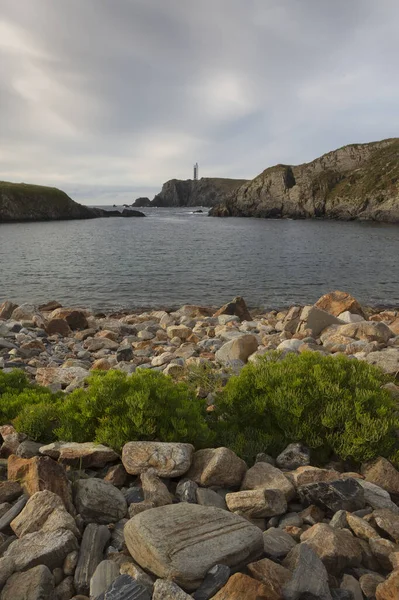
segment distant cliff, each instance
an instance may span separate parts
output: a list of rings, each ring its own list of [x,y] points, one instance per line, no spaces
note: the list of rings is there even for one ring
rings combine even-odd
[[[0,182],[0,223],[11,222],[42,221],[84,219],[89,219],[103,217],[121,217],[146,216],[138,211],[106,211],[102,209],[92,208],[78,204],[74,201],[64,192],[56,188],[20,183]]]
[[[195,206],[202,206],[211,207],[224,200],[226,196],[244,184],[246,180],[219,178],[202,178],[198,180],[181,180],[173,179],[168,181],[164,184],[160,193],[156,195],[151,202],[151,206],[162,207]]]
[[[399,222],[399,139],[394,138],[378,142],[349,145],[324,155],[311,162],[297,166],[279,165],[267,169],[253,180],[246,183],[230,193],[226,199],[209,211],[212,216],[249,216],[271,218],[326,218],[348,220],[359,219],[386,222]]]

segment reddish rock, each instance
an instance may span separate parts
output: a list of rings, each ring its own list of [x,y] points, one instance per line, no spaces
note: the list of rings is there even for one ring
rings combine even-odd
[[[213,600],[281,600],[282,598],[281,593],[273,592],[270,587],[242,573],[236,573],[229,579],[227,583],[213,598]]]
[[[399,597],[399,571],[394,571],[386,580],[385,582],[379,584],[376,589],[376,600],[397,600]]]
[[[380,457],[375,460],[375,461],[363,464],[361,470],[362,474],[365,476],[365,480],[378,486],[390,493],[390,494],[399,495],[399,473],[391,463],[386,458]]]
[[[0,320],[6,320],[10,319],[12,314],[17,307],[19,306],[9,301],[4,301],[0,306]]]
[[[338,574],[343,570],[352,566],[360,566],[362,558],[362,550],[356,538],[346,529],[334,529],[324,523],[318,523],[302,534],[301,541],[309,545],[320,558],[329,573]]]
[[[59,302],[55,301],[51,301],[47,303],[39,306],[39,311],[44,312],[51,312],[57,309],[62,308],[62,306]]]
[[[89,327],[85,313],[83,311],[78,309],[59,308],[51,312],[50,319],[64,319],[72,330],[84,330],[89,328]]]
[[[14,481],[18,481],[21,485],[24,491],[30,496],[39,491],[47,490],[51,491],[60,496],[63,501],[66,508],[69,512],[74,513],[74,508],[72,502],[71,488],[64,467],[49,457],[40,457],[36,456],[30,459],[26,459],[11,455],[8,460],[8,479]]]
[[[71,333],[71,330],[66,320],[59,318],[54,318],[47,322],[46,329],[48,335],[58,334],[64,337],[68,337]]]
[[[358,301],[348,293],[340,291],[336,291],[323,295],[315,304],[317,307],[336,316],[337,316],[346,311],[348,311],[353,314],[357,314],[364,316],[363,309]]]
[[[217,311],[213,316],[217,317],[223,314],[230,315],[234,315],[240,318],[241,321],[252,321],[252,318],[247,308],[245,301],[242,297],[235,297],[232,301],[226,304]]]
[[[125,469],[122,464],[116,464],[118,465],[111,466],[108,470],[104,480],[109,482],[115,486],[120,487],[124,485],[127,477],[127,473]]]
[[[261,560],[248,565],[248,569],[252,577],[261,582],[268,588],[270,589],[270,593],[274,596],[276,595],[282,598],[282,588],[292,579],[292,573],[286,568],[267,558]]]

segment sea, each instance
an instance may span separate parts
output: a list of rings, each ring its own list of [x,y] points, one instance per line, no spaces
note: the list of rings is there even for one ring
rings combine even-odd
[[[399,307],[399,226],[367,222],[348,222],[321,220],[271,220],[251,218],[211,218],[204,207],[152,208],[141,209],[147,218],[104,218],[92,220],[6,224],[0,224],[0,301],[9,300],[39,304],[55,299],[65,306],[78,306],[106,312],[153,308],[175,308],[184,304],[219,306],[236,296],[243,296],[249,306],[267,310],[313,303],[323,294],[336,289],[349,292],[365,305],[384,307]]]

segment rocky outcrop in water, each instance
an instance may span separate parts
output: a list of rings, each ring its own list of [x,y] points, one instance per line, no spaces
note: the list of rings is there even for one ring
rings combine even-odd
[[[118,211],[106,211],[102,209],[88,207],[79,204],[74,201],[64,192],[56,188],[20,183],[0,182],[0,223],[14,222],[45,221],[100,218],[101,217],[122,217],[145,216],[142,212],[125,209],[122,213]]]
[[[280,164],[267,169],[253,180],[242,185],[209,212],[213,216],[246,216],[270,218],[324,218],[348,220],[369,220],[385,222],[399,222],[399,138],[395,138],[371,143],[349,145],[324,155],[314,161],[297,166],[284,165]]]
[[[139,199],[138,197],[132,205],[133,207],[142,208],[149,207],[151,206],[151,202],[149,198],[147,197],[140,197]]]
[[[211,207],[218,203],[223,201],[228,195],[236,190],[242,185],[247,182],[246,180],[217,178],[202,178],[199,180],[182,180],[172,179],[164,184],[160,193],[155,196],[150,206],[163,207],[196,206],[204,206]]]

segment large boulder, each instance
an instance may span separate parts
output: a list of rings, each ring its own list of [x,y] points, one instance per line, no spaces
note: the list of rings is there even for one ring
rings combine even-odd
[[[210,568],[219,563],[234,567],[241,567],[259,557],[263,551],[263,540],[261,530],[243,518],[218,508],[200,506],[187,503],[181,503],[148,510],[135,516],[125,525],[125,541],[128,549],[134,560],[143,568],[162,578],[169,578],[186,589],[191,590],[197,588]]]
[[[45,531],[55,531],[59,529],[66,529],[71,531],[79,539],[80,533],[76,525],[74,518],[67,512],[60,496],[50,491],[46,490],[34,494],[28,501],[22,511],[11,523],[11,527],[15,534],[20,538],[26,535],[40,530]]]
[[[281,471],[272,465],[266,462],[258,462],[246,472],[241,486],[241,490],[267,489],[271,490],[275,489],[283,492],[287,500],[291,500],[295,495],[295,490],[293,485]]]
[[[357,314],[364,316],[363,310],[359,302],[347,292],[335,291],[334,292],[328,293],[322,296],[315,304],[315,306],[333,315],[337,316],[346,311],[348,311],[353,314]]]
[[[42,455],[49,456],[61,463],[81,468],[97,468],[105,466],[109,462],[114,462],[119,458],[117,453],[110,448],[103,445],[90,442],[83,443],[67,442],[56,442],[39,448]]]
[[[26,459],[11,455],[8,460],[8,479],[18,481],[26,493],[30,496],[39,491],[47,490],[51,491],[60,496],[68,512],[74,514],[74,507],[72,501],[71,487],[64,467],[53,460],[49,457],[40,456],[36,456],[30,459]]]
[[[54,310],[50,315],[50,320],[55,319],[62,319],[66,321],[71,330],[83,330],[88,329],[89,325],[84,311],[78,309],[62,308],[62,307]]]
[[[219,309],[213,316],[217,317],[223,314],[230,315],[234,315],[238,317],[242,321],[252,321],[252,318],[247,308],[245,301],[242,297],[235,297],[232,301],[226,304]]]
[[[249,334],[244,334],[223,344],[217,351],[215,355],[217,361],[222,364],[227,365],[231,363],[234,364],[234,361],[241,361],[245,364],[248,360],[249,356],[256,352],[258,345],[258,341],[255,335]]]
[[[10,301],[4,301],[0,306],[0,320],[6,320],[10,319],[13,313],[18,307],[19,306],[15,304]]]
[[[386,324],[382,322],[375,322],[364,321],[357,323],[352,323],[339,326],[335,331],[338,334],[357,340],[363,340],[367,342],[371,342],[375,341],[379,343],[386,344],[390,338],[394,337],[394,334]]]
[[[158,476],[172,478],[181,476],[187,472],[191,465],[194,448],[191,444],[181,443],[171,443],[139,441],[125,443],[122,452],[122,462],[128,474],[137,475],[142,473],[149,468],[154,469]]]
[[[45,386],[49,386],[53,384],[59,384],[64,389],[72,383],[75,384],[82,384],[89,375],[89,371],[82,367],[78,366],[72,367],[39,367],[36,371],[36,382],[40,385]]]
[[[372,365],[377,366],[390,375],[396,376],[399,371],[399,348],[388,348],[377,351],[371,352],[363,359],[368,363]]]
[[[200,485],[206,487],[214,486],[227,487],[239,487],[247,470],[247,464],[241,459],[230,449],[223,447],[213,449],[211,448],[200,450],[194,453],[191,467],[185,476]]]
[[[357,539],[346,529],[335,529],[324,523],[317,523],[301,535],[301,542],[309,545],[320,558],[329,573],[338,574],[346,568],[360,566],[362,559],[362,548]]]
[[[86,522],[104,524],[114,523],[125,517],[127,510],[127,505],[126,500],[121,491],[109,483],[100,479],[93,478],[85,480],[79,480],[75,483],[74,492],[76,508],[81,516]]]
[[[311,336],[315,338],[318,337],[323,330],[332,325],[341,325],[345,322],[316,306],[306,306],[302,311],[300,317],[300,322],[298,326],[298,331],[308,330]]]
[[[284,493],[279,490],[270,490],[258,488],[259,489],[252,490],[229,493],[226,496],[226,502],[230,511],[251,518],[259,518],[270,517],[284,514],[287,510],[287,501]]]
[[[385,490],[390,494],[399,495],[399,471],[385,458],[379,456],[376,460],[362,465],[361,471],[364,476],[366,481],[374,484]]]
[[[296,600],[299,598],[314,598],[320,600],[331,600],[331,595],[328,583],[328,574],[326,568],[318,556],[310,546],[303,543],[298,545],[292,549],[284,561],[284,565],[292,571],[292,576],[283,588],[283,592],[282,597],[286,600]]]
[[[54,600],[54,578],[48,567],[43,565],[38,565],[23,573],[16,573],[9,578],[1,594],[1,600]]]
[[[298,488],[298,494],[302,502],[306,505],[314,504],[323,508],[335,512],[339,510],[346,510],[350,512],[362,509],[365,507],[364,491],[361,485],[353,478],[348,478],[330,482],[321,482],[303,485]]]
[[[27,534],[23,537],[12,542],[4,555],[13,559],[15,564],[15,571],[23,571],[38,565],[45,565],[51,570],[62,566],[67,555],[71,552],[78,549],[78,543],[76,538],[72,532],[64,529],[59,529],[61,530],[44,532],[41,531]]]

